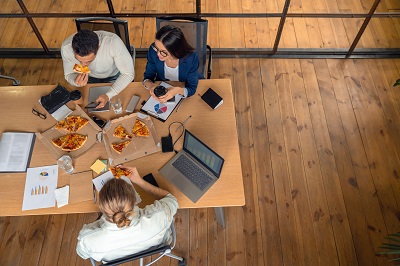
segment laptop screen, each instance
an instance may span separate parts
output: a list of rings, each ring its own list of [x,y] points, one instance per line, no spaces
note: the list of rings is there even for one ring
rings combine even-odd
[[[218,177],[220,176],[221,171],[224,161],[224,159],[212,150],[192,134],[189,131],[185,130],[184,143],[183,147],[185,151],[195,158],[201,163]]]

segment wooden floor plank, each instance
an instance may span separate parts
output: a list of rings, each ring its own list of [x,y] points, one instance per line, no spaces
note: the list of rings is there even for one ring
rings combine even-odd
[[[0,261],[0,265],[19,265],[21,258],[22,253],[25,248],[30,249],[30,247],[26,246],[27,242],[27,233],[31,219],[28,215],[27,217],[13,217],[12,220],[11,226],[7,229],[6,233],[3,237],[2,245],[0,247],[0,254],[3,254]]]
[[[49,220],[49,216],[36,216],[32,217],[30,222],[28,231],[26,235],[27,239],[25,245],[29,248],[25,248],[21,254],[21,259],[19,263],[21,265],[37,265],[40,259],[43,248],[43,243],[47,229],[46,230]]]
[[[301,250],[303,247],[310,248],[310,246],[305,247],[301,236],[302,232],[307,231],[310,233],[309,238],[314,236],[311,228],[306,224],[299,231],[298,224],[299,220],[298,215],[302,215],[296,210],[295,197],[292,197],[298,192],[306,196],[307,194],[304,190],[300,192],[298,187],[292,187],[290,177],[289,162],[287,150],[291,149],[287,147],[284,126],[285,115],[281,109],[281,105],[285,103],[281,99],[281,94],[289,85],[288,73],[283,69],[282,60],[273,60],[273,67],[275,71],[274,75],[275,83],[267,86],[267,91],[263,94],[269,97],[264,96],[267,101],[268,108],[266,109],[268,125],[268,131],[270,146],[272,170],[274,174],[276,199],[281,242],[282,261],[284,265],[289,265],[304,264],[304,254]],[[307,204],[299,207],[309,207]]]
[[[321,168],[331,220],[340,264],[347,265],[358,264],[353,243],[347,240],[352,238],[349,222],[347,218],[347,214],[341,184],[333,150],[333,146],[340,143],[341,139],[329,138],[332,132],[342,136],[342,127],[340,115],[337,104],[326,60],[313,60],[318,86],[318,88],[313,88],[319,90],[320,95],[308,98],[310,102],[319,104],[313,106],[315,110],[313,114],[314,121],[313,124],[315,135],[316,143],[321,164]],[[331,142],[331,139],[340,142],[336,143]],[[341,156],[341,151],[338,151],[339,156]],[[325,117],[325,114],[329,114],[329,117]]]
[[[190,217],[190,229],[189,244],[191,252],[189,258],[187,258],[187,263],[190,265],[204,265],[208,264],[207,257],[207,245],[204,243],[208,243],[207,234],[207,227],[208,213],[206,208],[200,208],[198,209],[191,209],[189,217]]]
[[[326,163],[320,156],[320,148],[328,148],[330,143],[326,141],[326,123],[324,120],[321,100],[316,76],[314,63],[310,60],[301,61],[301,68],[302,72],[296,74],[301,75],[304,80],[304,85],[309,108],[309,115],[306,113],[301,116],[303,121],[298,122],[299,138],[305,175],[307,179],[307,184],[309,199],[313,198],[316,200],[310,200],[310,207],[313,218],[316,243],[320,254],[325,253],[327,258],[337,257],[336,250],[332,250],[332,245],[335,245],[335,232],[330,215],[334,215],[334,204],[332,201],[337,198],[337,188],[332,187],[332,189],[326,190],[329,184],[336,185],[335,180],[327,180],[326,173],[322,171],[321,167],[327,167]],[[329,265],[327,264],[335,265],[339,261],[325,261],[320,257],[320,264]],[[296,115],[300,111],[304,112],[299,106]],[[322,231],[325,231],[325,236],[321,238]],[[330,200],[330,196],[335,197]],[[328,195],[324,193],[333,193]],[[293,82],[295,87],[296,82]]]
[[[337,103],[337,107],[340,114],[341,121],[337,121],[338,126],[332,123],[328,123],[330,137],[343,192],[343,196],[346,203],[347,214],[352,233],[359,264],[377,263],[374,254],[377,240],[382,239],[385,231],[385,226],[378,199],[372,196],[375,190],[371,175],[368,169],[366,157],[361,140],[355,115],[347,86],[353,86],[354,83],[346,84],[343,68],[343,60],[328,60],[328,65]],[[375,212],[375,216],[370,214]],[[382,263],[382,257],[379,262]]]
[[[256,158],[256,156],[264,156],[265,150],[260,147],[255,145],[254,138],[251,129],[257,126],[252,122],[261,120],[265,126],[265,111],[261,81],[260,64],[258,59],[253,59],[245,60],[235,60],[245,65],[239,68],[245,69],[239,79],[245,82],[245,89],[237,83],[238,79],[234,79],[236,88],[243,88],[235,91],[235,98],[240,98],[243,102],[242,109],[237,108],[236,116],[242,126],[239,128],[238,133],[240,139],[239,144],[242,149],[241,157],[243,174],[246,206],[243,208],[244,220],[244,233],[246,241],[246,251],[247,265],[262,265],[264,260],[263,256],[262,233],[263,228],[260,227],[260,205],[264,203],[253,193],[259,186],[259,180],[264,178],[257,176],[256,170],[256,159],[259,164],[261,158]],[[267,138],[267,134],[263,134],[263,139]]]
[[[358,60],[354,60],[355,64],[351,77],[358,81],[358,87],[350,92],[352,98],[357,99],[352,103],[358,107],[355,110],[358,123],[361,130],[361,136],[366,152],[369,168],[372,174],[376,188],[376,192],[381,204],[382,212],[383,212],[387,229],[390,232],[396,231],[398,227],[398,219],[396,215],[398,208],[394,194],[390,182],[389,174],[387,170],[386,159],[383,154],[386,154],[386,151],[381,150],[385,145],[379,132],[376,132],[379,127],[378,123],[380,122],[377,117],[376,112],[380,112],[376,106],[376,102],[368,100],[369,96],[362,93],[365,89],[370,87],[370,83],[363,81],[367,79],[372,83],[369,77],[369,73],[365,73],[358,67],[362,67],[362,63]]]

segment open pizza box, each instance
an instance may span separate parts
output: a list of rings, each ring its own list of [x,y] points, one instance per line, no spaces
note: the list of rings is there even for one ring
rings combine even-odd
[[[132,114],[112,120],[105,127],[103,131],[103,139],[105,146],[106,152],[109,159],[109,165],[114,166],[120,164],[151,154],[161,151],[161,144],[158,137],[157,133],[152,120],[150,116],[139,113],[132,113]],[[117,126],[122,125],[132,136],[132,130],[134,126],[137,119],[141,121],[146,124],[150,132],[150,136],[146,137],[141,137],[133,136],[131,141],[129,145],[123,150],[121,154],[118,154],[111,146],[112,143],[119,143],[124,141],[122,139],[113,136],[114,131]]]
[[[68,115],[75,115],[83,117],[89,120],[87,124],[76,133],[86,135],[87,139],[83,146],[77,150],[68,152],[69,151],[64,151],[54,145],[51,140],[62,136],[68,134],[68,132],[63,130],[59,130],[55,129],[55,125],[49,129],[42,133],[36,133],[37,138],[47,147],[53,156],[57,159],[64,155],[68,155],[72,158],[77,158],[83,155],[89,150],[97,143],[101,142],[102,129],[91,119],[79,105],[76,105],[76,110]]]

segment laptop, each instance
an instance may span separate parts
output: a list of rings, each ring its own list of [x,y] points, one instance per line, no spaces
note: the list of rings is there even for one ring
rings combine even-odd
[[[199,200],[218,179],[220,175],[224,161],[224,159],[201,141],[187,130],[184,131],[184,140],[183,149],[179,152],[159,170],[160,173],[190,199],[195,203]]]
[[[89,90],[88,103],[90,103],[95,102],[98,97],[102,94],[106,94],[109,90],[112,87],[108,86],[104,86],[100,87],[90,87]],[[102,112],[109,111],[110,109],[110,101],[108,101],[104,107],[99,109],[89,108],[88,111],[89,113],[98,112]]]

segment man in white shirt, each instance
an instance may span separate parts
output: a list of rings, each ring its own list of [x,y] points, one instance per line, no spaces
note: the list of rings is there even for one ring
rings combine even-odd
[[[96,108],[101,108],[113,97],[127,87],[134,78],[134,69],[132,57],[122,40],[116,34],[104,31],[98,31],[82,30],[77,33],[65,39],[61,47],[61,52],[63,63],[65,80],[73,86],[82,87],[90,83],[104,83],[113,82],[111,88],[106,94],[100,95],[96,101],[100,105]],[[88,66],[90,70],[90,74],[82,73],[80,74],[73,71],[74,64],[80,64],[85,67]]]
[[[170,227],[178,207],[177,199],[167,191],[152,185],[140,177],[135,167],[120,167],[129,171],[129,179],[135,184],[142,188],[146,192],[152,194],[156,199],[153,204],[149,205],[142,209],[135,205],[135,196],[133,187],[122,179],[118,179],[114,178],[107,182],[101,190],[99,197],[99,208],[103,214],[100,219],[90,224],[84,225],[79,234],[78,238],[78,242],[76,250],[78,255],[84,259],[91,258],[97,261],[109,261],[139,252],[162,243],[170,243],[172,238]]]

